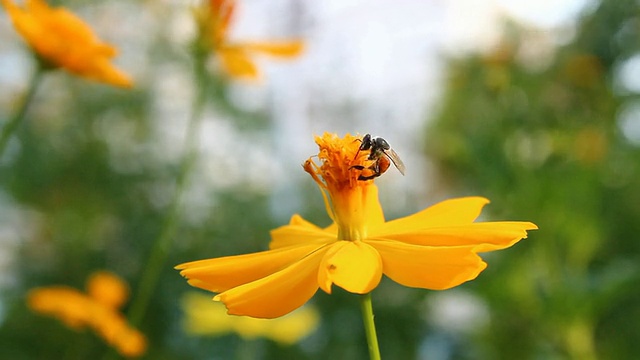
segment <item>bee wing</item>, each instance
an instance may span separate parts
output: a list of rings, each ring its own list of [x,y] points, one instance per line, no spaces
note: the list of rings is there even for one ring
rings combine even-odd
[[[405,166],[404,164],[396,152],[391,148],[387,149],[389,150],[385,150],[385,154],[393,163],[398,170],[403,176],[405,173]]]

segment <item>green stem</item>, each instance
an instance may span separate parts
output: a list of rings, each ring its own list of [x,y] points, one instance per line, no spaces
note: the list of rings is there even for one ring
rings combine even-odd
[[[156,287],[174,238],[182,209],[182,199],[190,173],[195,163],[199,146],[198,137],[207,92],[206,87],[205,64],[203,59],[196,57],[194,73],[198,87],[193,104],[192,113],[188,125],[185,142],[185,152],[181,162],[178,176],[176,180],[176,189],[173,195],[167,216],[164,221],[159,235],[155,242],[143,273],[139,281],[137,291],[128,313],[129,320],[133,326],[139,327],[145,315],[148,305]]]
[[[363,319],[365,330],[369,350],[370,360],[381,360],[376,332],[372,303],[371,293],[360,295],[360,300]]]
[[[38,63],[30,81],[28,87],[27,92],[13,117],[3,126],[0,135],[0,159],[1,159],[11,136],[21,123],[25,117],[26,111],[33,98],[44,73],[44,69],[42,65]]]

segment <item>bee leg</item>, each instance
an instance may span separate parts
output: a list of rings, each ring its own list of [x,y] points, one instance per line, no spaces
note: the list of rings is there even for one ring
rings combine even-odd
[[[374,178],[378,176],[378,175],[374,173],[374,175],[369,176],[359,175],[358,180],[369,180]],[[367,169],[363,166],[359,165],[354,165],[349,168],[351,169],[356,169],[361,171]]]
[[[371,180],[379,176],[381,174],[376,174],[374,173],[373,175],[367,176],[360,175],[358,178],[358,180],[362,181]]]

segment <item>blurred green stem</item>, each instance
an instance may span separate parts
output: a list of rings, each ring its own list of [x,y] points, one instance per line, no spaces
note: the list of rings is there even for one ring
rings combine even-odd
[[[163,222],[159,235],[155,241],[146,266],[138,284],[137,292],[129,311],[128,316],[132,325],[137,327],[141,324],[146,312],[149,303],[158,282],[174,237],[176,232],[182,208],[182,198],[192,169],[195,163],[199,146],[199,132],[201,120],[207,93],[207,80],[204,56],[199,54],[195,56],[194,73],[194,80],[197,85],[191,116],[188,124],[184,146],[184,152],[176,182],[176,186],[166,218]]]
[[[0,134],[0,159],[1,159],[11,136],[13,134],[25,117],[26,111],[34,96],[44,73],[44,68],[39,61],[29,83],[27,92],[13,117],[8,120],[4,125]]]
[[[370,358],[372,360],[381,360],[379,349],[373,313],[371,293],[360,295],[360,300],[363,319],[365,329],[369,352]]]

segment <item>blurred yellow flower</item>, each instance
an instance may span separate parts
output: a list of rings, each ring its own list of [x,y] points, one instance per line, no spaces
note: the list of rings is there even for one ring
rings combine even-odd
[[[122,280],[113,274],[101,270],[91,275],[87,282],[88,295],[67,286],[52,286],[32,289],[27,296],[27,302],[29,307],[36,312],[58,318],[69,327],[78,330],[87,327],[91,328],[122,355],[129,357],[136,357],[145,353],[147,344],[145,336],[135,329],[131,328],[124,317],[117,310],[128,297],[128,288]]]
[[[204,16],[200,16],[200,28],[210,47],[215,53],[224,71],[232,77],[250,80],[258,80],[261,75],[256,64],[252,58],[253,54],[263,54],[282,59],[294,58],[301,54],[304,48],[304,43],[300,40],[294,40],[274,42],[235,42],[229,40],[229,25],[236,8],[236,0],[210,0]]]
[[[386,222],[378,198],[378,192],[373,180],[357,180],[361,172],[352,166],[370,167],[369,151],[359,151],[361,139],[350,135],[340,138],[334,134],[325,134],[315,139],[320,149],[317,158],[322,162],[318,167],[310,157],[304,164],[304,168],[318,184],[322,192],[328,212],[334,223],[326,228],[321,228],[294,214],[289,224],[272,231],[270,250],[257,253],[203,260],[182,264],[177,267],[192,286],[218,293],[213,299],[225,303],[229,314],[244,315],[261,318],[274,318],[287,314],[307,302],[319,288],[330,294],[332,283],[352,293],[363,294],[371,292],[379,283],[383,274],[404,286],[438,290],[448,289],[475,278],[487,265],[477,253],[507,248],[527,236],[527,230],[538,229],[535,224],[528,222],[474,222],[489,200],[479,197],[468,197],[444,201],[410,216]]]
[[[320,317],[317,310],[311,306],[306,306],[278,319],[259,319],[247,317],[240,317],[227,314],[224,305],[211,301],[211,297],[195,292],[189,292],[182,298],[182,307],[186,315],[184,326],[186,332],[195,335],[219,336],[230,333],[235,333],[245,339],[265,338],[270,339],[284,345],[290,345],[296,343],[310,334],[318,327]]]
[[[51,8],[43,0],[26,0],[24,7],[19,7],[11,0],[1,0],[3,5],[12,19],[14,26],[34,51],[48,66],[64,68],[70,72],[82,77],[122,87],[132,87],[132,82],[129,76],[118,69],[109,62],[116,55],[117,51],[114,47],[103,42],[97,38],[90,27],[74,14],[63,8]]]

